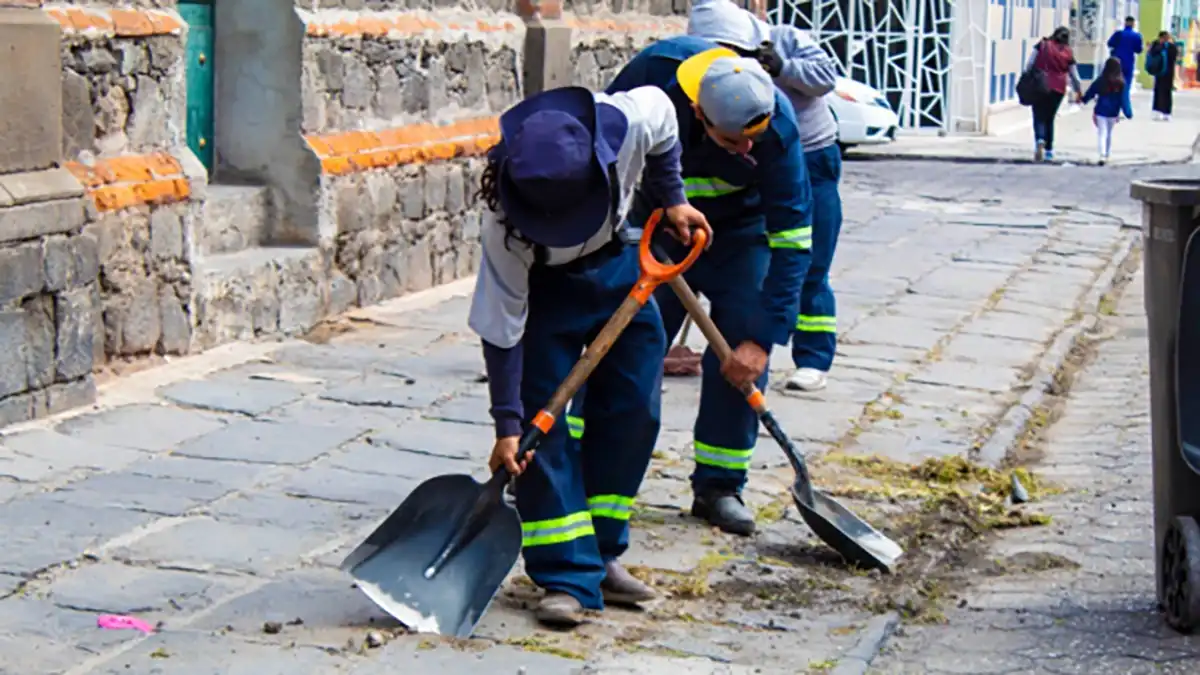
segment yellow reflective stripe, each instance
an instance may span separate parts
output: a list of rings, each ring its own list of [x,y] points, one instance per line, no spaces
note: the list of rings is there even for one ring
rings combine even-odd
[[[768,233],[769,246],[772,248],[784,248],[806,250],[811,248],[812,244],[812,226],[776,232]]]
[[[571,541],[586,536],[595,535],[590,513],[585,511],[574,513],[564,517],[539,521],[523,522],[522,526],[524,547],[544,546]]]
[[[715,446],[695,441],[695,461],[700,464],[735,470],[749,471],[751,459],[753,452],[753,448],[740,450]]]
[[[798,315],[795,327],[797,331],[804,332],[819,332],[836,333],[836,316]]]
[[[588,498],[589,509],[593,518],[602,517],[623,521],[627,521],[631,518],[634,502],[634,498],[613,494],[608,495],[598,495]]]
[[[715,177],[693,178],[684,178],[684,186],[685,196],[690,199],[697,198],[717,198],[743,190],[743,186],[734,185]]]
[[[566,417],[570,436],[575,439],[579,439],[582,437],[584,430],[584,418],[569,415]]]

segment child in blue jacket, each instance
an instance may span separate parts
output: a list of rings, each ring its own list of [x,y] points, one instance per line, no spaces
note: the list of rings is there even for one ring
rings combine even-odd
[[[1116,58],[1109,58],[1105,63],[1100,77],[1092,82],[1082,99],[1085,104],[1095,98],[1096,102],[1093,118],[1096,127],[1099,158],[1098,163],[1103,166],[1108,160],[1111,150],[1113,129],[1118,122],[1122,113],[1128,118],[1132,118],[1132,110],[1129,97],[1125,95],[1127,84],[1123,75],[1121,62]]]

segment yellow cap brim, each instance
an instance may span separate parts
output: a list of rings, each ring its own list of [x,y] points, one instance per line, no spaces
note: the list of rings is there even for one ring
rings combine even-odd
[[[719,47],[702,52],[691,57],[682,62],[678,68],[676,74],[677,81],[685,95],[695,104],[698,100],[699,94],[702,81],[712,63],[719,58],[738,57],[737,53],[727,48]]]

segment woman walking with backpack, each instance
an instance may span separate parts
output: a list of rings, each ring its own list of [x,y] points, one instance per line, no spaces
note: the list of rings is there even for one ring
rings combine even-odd
[[[1169,121],[1172,112],[1175,71],[1178,55],[1178,47],[1171,38],[1171,34],[1167,31],[1162,31],[1148,53],[1145,65],[1146,71],[1154,77],[1153,101],[1152,108],[1155,120]]]
[[[1025,71],[1039,71],[1044,81],[1044,91],[1031,104],[1036,145],[1035,162],[1053,160],[1054,131],[1055,119],[1068,88],[1068,79],[1078,101],[1081,95],[1081,87],[1073,51],[1070,46],[1070,33],[1067,27],[1057,27],[1049,38],[1041,40],[1035,47],[1026,64]]]

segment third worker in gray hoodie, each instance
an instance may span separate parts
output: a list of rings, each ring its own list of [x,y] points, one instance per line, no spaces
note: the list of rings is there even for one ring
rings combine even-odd
[[[770,26],[730,0],[695,0],[688,24],[688,34],[712,41],[759,60],[793,104],[812,188],[813,204],[813,230],[812,261],[802,288],[800,308],[792,338],[793,360],[797,370],[786,380],[789,389],[818,390],[826,386],[826,373],[830,370],[836,348],[836,304],[829,276],[842,221],[842,207],[839,188],[842,169],[837,124],[825,98],[834,88],[838,74],[837,65],[805,32],[789,25]]]

